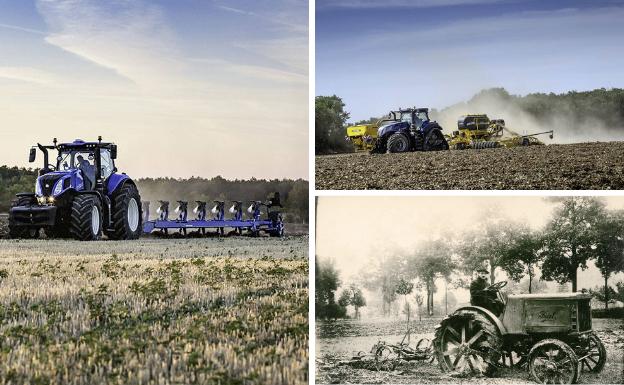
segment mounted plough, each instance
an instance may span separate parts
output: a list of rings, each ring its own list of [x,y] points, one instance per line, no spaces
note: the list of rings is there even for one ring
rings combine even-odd
[[[143,209],[144,216],[143,227],[143,232],[148,234],[158,230],[161,234],[167,235],[170,230],[178,230],[178,234],[202,236],[210,233],[206,230],[213,229],[217,231],[212,234],[225,235],[227,228],[231,234],[258,236],[262,232],[267,233],[271,236],[282,237],[284,233],[284,226],[281,212],[277,208],[281,208],[280,195],[276,191],[266,202],[258,201],[251,201],[247,211],[248,218],[244,217],[242,201],[231,201],[232,204],[228,211],[233,216],[227,217],[225,211],[225,201],[215,200],[209,216],[207,209],[207,201],[195,201],[196,206],[193,212],[197,216],[193,219],[188,219],[188,201],[178,200],[175,211],[177,219],[169,219],[169,201],[159,201],[158,214],[158,219],[150,220],[149,202],[144,202]],[[266,217],[262,218],[262,207],[266,207]],[[189,234],[188,230],[196,230]]]

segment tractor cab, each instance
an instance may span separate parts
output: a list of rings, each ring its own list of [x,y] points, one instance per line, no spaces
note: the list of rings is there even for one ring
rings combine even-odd
[[[429,121],[428,108],[410,108],[408,109],[400,109],[396,111],[391,111],[388,116],[391,121],[407,122],[410,126],[412,130],[421,130],[424,123]]]

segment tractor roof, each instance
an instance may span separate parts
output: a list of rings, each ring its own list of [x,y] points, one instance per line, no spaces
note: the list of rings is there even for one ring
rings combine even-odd
[[[468,115],[463,115],[458,118],[458,120],[463,120],[467,118],[475,118],[479,117],[488,118],[487,114],[466,114]]]
[[[538,294],[511,294],[507,297],[510,299],[590,299],[593,297],[589,294],[583,293],[554,293],[550,294],[546,293],[540,293]]]
[[[399,112],[397,113],[406,112],[414,112],[412,111],[419,112],[428,112],[429,109],[427,108],[419,108],[413,107],[411,108],[407,108],[405,109],[399,108],[399,110],[393,111],[391,112]]]
[[[115,144],[106,142],[86,142],[80,139],[77,139],[72,142],[68,143],[61,143],[57,146],[60,150],[71,149],[77,149],[84,148],[88,149],[101,148],[109,148]]]

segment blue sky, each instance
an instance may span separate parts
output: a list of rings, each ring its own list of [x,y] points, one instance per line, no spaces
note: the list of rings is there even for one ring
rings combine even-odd
[[[134,176],[223,176],[227,178],[308,177],[308,0],[183,0],[169,1],[123,0],[102,1],[94,0],[0,0],[0,153],[0,164],[26,166],[28,146],[37,142],[48,142],[55,136],[62,140],[95,138],[99,134],[120,145],[119,167]]]
[[[469,0],[317,0],[316,5],[316,95],[340,95],[347,105],[353,121],[383,114],[393,108],[415,106],[441,108],[467,99],[480,90],[489,87],[504,87],[512,93],[580,91],[603,87],[624,87],[624,0],[575,1]]]

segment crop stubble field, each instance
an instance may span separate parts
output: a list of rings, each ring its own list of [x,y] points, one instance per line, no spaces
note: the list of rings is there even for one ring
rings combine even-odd
[[[143,239],[136,241],[79,242],[64,240],[0,240],[0,384],[188,384],[253,384],[257,383],[290,384],[308,383],[308,236],[279,238],[263,238]]]
[[[364,153],[316,156],[315,164],[316,188],[324,190],[393,189],[460,189],[464,190],[485,189],[576,189],[580,190],[599,189],[624,189],[624,142],[584,143],[476,150],[429,152],[413,152],[398,154],[384,154],[372,155]]]

